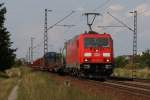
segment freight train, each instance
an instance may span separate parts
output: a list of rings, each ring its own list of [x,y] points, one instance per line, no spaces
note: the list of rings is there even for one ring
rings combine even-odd
[[[59,70],[63,65],[61,64],[63,64],[61,60],[62,58],[61,59],[61,54],[59,53],[53,52],[50,52],[46,53],[43,57],[36,59],[38,60],[33,61],[32,67],[35,68],[43,70],[47,70],[53,72],[57,72],[57,70]],[[44,61],[44,56],[45,58],[46,61]]]
[[[56,72],[63,73],[68,73],[72,75],[79,76],[87,77],[100,78],[108,77],[112,74],[114,66],[113,49],[113,41],[110,34],[104,33],[105,34],[100,34],[96,32],[90,31],[88,33],[84,33],[76,36],[72,39],[71,39],[66,42],[65,43],[64,48],[61,54],[57,57],[56,56],[59,53],[50,52],[48,53],[51,54],[53,53],[55,56],[50,56],[48,57],[49,61],[48,69],[55,70]],[[33,65],[36,65],[37,61],[33,62]],[[52,58],[54,59],[52,62]]]

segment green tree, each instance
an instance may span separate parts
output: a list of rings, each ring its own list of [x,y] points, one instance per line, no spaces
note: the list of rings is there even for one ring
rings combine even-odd
[[[144,52],[143,53],[143,54],[140,58],[140,63],[146,66],[150,67],[150,50],[149,49]]]
[[[10,34],[7,30],[7,28],[5,28],[4,24],[5,20],[5,16],[6,12],[7,12],[5,7],[2,6],[4,6],[3,2],[1,5],[0,3],[0,70],[4,71],[4,70],[9,68],[14,64],[14,60],[16,56],[15,56],[14,52],[17,50],[11,48],[12,44],[12,42],[10,40]]]
[[[128,60],[124,57],[123,56],[119,56],[115,58],[115,66],[118,67],[125,67],[126,64],[128,64]]]

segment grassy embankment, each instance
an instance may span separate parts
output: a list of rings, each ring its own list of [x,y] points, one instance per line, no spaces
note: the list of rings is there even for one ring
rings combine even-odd
[[[65,84],[59,83],[55,80],[55,76],[51,75],[48,73],[36,71],[32,71],[29,69],[24,69],[23,74],[24,74],[22,78],[21,83],[19,86],[20,87],[18,93],[18,100],[111,100],[109,99],[113,100],[114,99],[110,97],[102,96],[92,95],[88,93],[84,93],[82,92],[78,89],[74,87],[70,86],[66,86]]]
[[[115,76],[124,77],[132,77],[132,70],[131,69],[121,68],[117,68],[114,70],[114,74]],[[139,78],[150,79],[150,69],[148,68],[144,68],[142,69],[136,69],[136,72],[134,73],[138,79]]]
[[[9,70],[7,74],[3,72],[0,72],[0,100],[7,100],[8,97],[10,93],[13,88],[17,83],[18,78],[16,77],[19,77],[15,74],[16,75],[12,74],[11,75],[13,76],[8,76],[10,75],[9,72],[16,73],[16,71],[18,71],[18,69],[16,70],[17,69],[13,69],[13,71],[11,70]]]

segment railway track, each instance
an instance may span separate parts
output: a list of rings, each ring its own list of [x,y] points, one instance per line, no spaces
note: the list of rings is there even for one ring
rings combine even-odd
[[[149,89],[150,91],[150,80],[146,79],[141,79],[135,78],[137,79],[127,78],[119,78],[115,77],[117,78],[110,78],[109,81],[111,82],[120,84],[125,85],[136,87],[142,88],[145,89]]]
[[[141,84],[137,83],[133,81],[119,81],[109,80],[101,82],[101,81],[90,80],[82,79],[75,78],[74,80],[78,80],[76,81],[80,80],[82,84],[84,84],[88,85],[89,88],[95,87],[99,89],[99,91],[104,90],[109,91],[109,93],[117,94],[118,96],[121,95],[127,98],[129,98],[124,100],[132,100],[131,98],[137,98],[133,100],[149,100],[150,100],[150,84],[145,83]]]
[[[150,90],[150,84],[148,83],[139,82],[133,81],[110,81],[111,83],[122,84],[120,85],[125,85],[137,88],[145,89],[146,90]]]
[[[103,83],[105,85],[115,87],[117,89],[121,89],[119,90],[124,91],[130,94],[136,95],[140,96],[138,95],[142,96],[145,96],[150,98],[150,85],[146,84],[148,85],[140,84],[139,84],[132,82],[131,83],[129,82],[115,81],[107,81]]]
[[[132,80],[138,82],[149,83],[150,85],[150,79],[140,79],[136,78]]]
[[[82,81],[83,81],[83,84],[88,84],[90,85],[88,86],[93,85],[96,87],[100,88],[102,87],[107,89],[107,88],[111,90],[117,91],[117,93],[121,92],[125,94],[130,95],[137,97],[143,98],[145,99],[139,99],[142,100],[150,100],[150,87],[149,80],[142,81],[139,79],[136,80],[138,81],[135,81],[131,79],[122,79],[124,80],[118,79],[120,80],[109,79],[105,81],[100,81],[83,79],[78,79]],[[75,78],[75,80],[79,80],[77,79],[79,78]]]
[[[90,80],[88,80],[88,82],[98,87],[102,85],[106,88],[113,89],[114,91],[123,92],[126,94],[132,95],[144,98],[148,98],[146,99],[142,99],[145,100],[149,100],[150,98],[150,84],[145,84],[147,83],[140,84],[136,82],[132,81],[133,82],[129,81],[119,81],[109,80],[102,82]]]
[[[108,79],[110,80],[115,80],[128,81],[133,81],[146,83],[150,83],[150,79],[146,79],[138,78],[133,78],[121,77],[120,77],[113,76]]]
[[[88,87],[96,87],[101,90],[102,88],[108,90],[114,91],[119,94],[119,93],[123,93],[125,95],[130,95],[130,96],[132,95],[134,97],[138,97],[143,98],[139,100],[150,100],[150,81],[148,80],[138,79],[134,80],[136,79],[133,80],[129,78],[125,79],[127,78],[120,79],[122,78],[117,78],[117,79],[115,78],[109,79],[105,81],[99,81],[87,79],[80,78],[68,76],[62,76],[72,81],[80,81],[80,83],[88,85]]]

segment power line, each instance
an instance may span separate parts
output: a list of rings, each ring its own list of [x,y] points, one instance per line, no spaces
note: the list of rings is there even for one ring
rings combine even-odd
[[[110,2],[112,0],[108,0],[104,2],[103,3],[93,10],[94,11],[99,10],[97,9],[103,8],[106,4]]]
[[[46,69],[48,62],[46,58],[46,54],[48,53],[48,30],[52,28],[58,24],[63,21],[74,13],[76,11],[73,11],[66,16],[60,20],[58,21],[53,25],[48,28],[47,19],[47,15],[48,11],[53,11],[51,10],[45,9],[45,18],[44,31],[44,66]]]
[[[30,61],[31,59],[31,65],[33,62],[33,42],[34,38],[32,36],[31,39],[31,57]]]
[[[43,41],[41,41],[41,42],[33,47],[33,49],[34,49],[41,46],[43,43]]]
[[[96,26],[99,28],[110,27],[121,27],[121,28],[125,26]]]
[[[45,9],[45,17],[44,30],[44,67],[47,67],[47,61],[46,56],[45,56],[48,51],[48,30],[47,26],[49,26],[47,24],[48,20],[47,22],[48,18],[47,20],[47,15],[49,11],[53,11],[51,10]]]
[[[31,59],[31,48],[29,46],[28,51],[28,61],[30,65]]]
[[[134,29],[131,28],[123,22],[116,17],[112,15],[108,12],[109,15],[113,18],[120,23],[125,27],[132,31],[133,33],[133,58],[132,62],[135,63],[135,58],[137,54],[137,11],[132,11],[134,12],[129,12],[134,14]],[[133,68],[132,74],[132,78],[136,78],[136,76],[135,72],[136,72],[135,68]]]
[[[70,28],[75,26],[77,26],[72,24],[72,25],[63,24],[65,25],[57,25],[55,26],[66,27]]]
[[[51,29],[52,28],[58,24],[63,21],[74,13],[76,12],[74,11],[72,11],[72,12],[60,20],[55,23],[54,25],[50,26],[47,30]]]
[[[109,13],[108,11],[107,14],[108,14],[113,18],[120,23],[125,27],[132,31],[135,31],[123,22]]]

